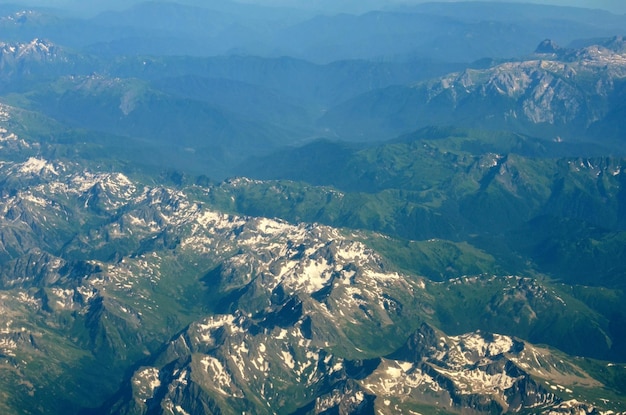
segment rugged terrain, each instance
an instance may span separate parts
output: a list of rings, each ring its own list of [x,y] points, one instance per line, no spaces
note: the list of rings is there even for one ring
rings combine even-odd
[[[394,265],[367,245],[368,234],[311,223],[291,224],[280,220],[220,213],[211,204],[211,194],[225,188],[195,185],[177,189],[154,184],[116,172],[92,170],[75,161],[45,159],[36,155],[49,152],[48,144],[24,139],[10,131],[14,108],[3,106],[2,222],[2,383],[4,412],[69,413],[89,408],[98,413],[292,413],[325,412],[355,413],[441,410],[487,412],[514,410],[565,411],[572,407],[619,411],[624,366],[570,357],[550,347],[534,345],[523,339],[538,335],[541,343],[559,344],[552,325],[542,337],[533,321],[542,322],[559,307],[564,317],[581,312],[588,317],[572,321],[585,340],[608,335],[599,305],[579,303],[586,296],[611,301],[620,291],[584,289],[573,293],[565,286],[540,279],[500,275],[468,277],[435,283],[421,276],[395,270]],[[492,286],[496,293],[483,310],[498,320],[517,319],[517,324],[503,327],[507,335],[477,330],[482,324],[454,317],[466,310],[465,301],[479,301]],[[230,183],[252,185],[249,180],[239,179]],[[446,334],[434,326],[447,327],[454,335]],[[472,300],[474,288],[483,293]],[[463,302],[442,300],[453,296]]]
[[[89,17],[48,9],[0,5],[0,412],[4,414],[372,414],[483,413],[626,414],[626,237],[626,163],[623,140],[626,43],[615,32],[624,28],[624,17],[601,11],[525,4],[433,3],[338,15],[226,2],[186,5],[152,1]]]

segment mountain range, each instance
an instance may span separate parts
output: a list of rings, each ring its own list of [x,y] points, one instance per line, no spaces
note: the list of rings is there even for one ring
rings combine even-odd
[[[122,4],[92,16],[54,8],[0,5],[0,412],[7,414],[479,414],[483,413],[626,414],[626,267],[625,116],[626,44],[621,36],[625,17],[600,10],[497,2],[428,3],[370,8],[364,1],[358,13],[317,13],[315,3],[301,9],[238,2]]]
[[[41,142],[12,133],[14,108],[4,107],[3,155],[10,160],[2,164],[3,339],[1,344],[5,368],[1,388],[12,396],[3,403],[6,413],[29,412],[142,413],[161,412],[212,413],[265,412],[268,406],[281,413],[320,413],[328,410],[349,413],[427,411],[563,411],[596,409],[619,411],[624,366],[593,359],[624,359],[624,303],[620,280],[596,288],[538,277],[505,274],[492,253],[460,242],[440,240],[413,242],[305,221],[295,225],[281,220],[227,213],[224,200],[246,201],[240,190],[260,190],[292,198],[275,183],[238,179],[211,186],[181,183],[182,189],[153,184],[143,173],[135,178],[119,172],[89,170],[78,162],[40,158],[59,144]],[[415,263],[432,271],[447,269],[443,275],[409,272],[406,259],[420,253]],[[318,188],[329,195],[343,196],[336,190]],[[555,348],[586,358],[574,358]]]
[[[341,104],[326,114],[320,121],[327,128],[338,131],[338,136],[357,135],[364,138],[370,135],[386,136],[393,132],[398,134],[428,125],[461,125],[472,128],[511,130],[556,141],[594,139],[601,143],[616,142],[619,149],[623,135],[621,119],[622,106],[617,102],[623,102],[624,55],[625,45],[621,36],[598,44],[574,50],[562,49],[550,41],[542,42],[532,57],[516,62],[501,63],[486,69],[470,69],[411,86],[393,86],[370,92]]]
[[[288,58],[270,59],[247,57],[204,58],[124,57],[108,61],[67,51],[49,42],[36,40],[29,43],[6,44],[0,61],[4,67],[2,87],[6,103],[40,113],[68,127],[121,137],[132,147],[146,145],[156,157],[130,160],[136,163],[153,163],[173,154],[169,167],[207,174],[219,179],[248,172],[237,170],[237,165],[252,156],[266,155],[288,144],[299,145],[316,137],[357,141],[388,139],[423,127],[453,125],[474,129],[510,131],[542,139],[557,153],[575,154],[574,147],[584,149],[577,154],[622,154],[623,108],[624,42],[620,36],[574,50],[559,47],[554,42],[544,41],[530,58],[495,64],[484,69],[478,67],[426,80],[422,79],[444,71],[449,65],[347,61],[324,65],[317,65]],[[418,81],[413,86],[392,83],[411,79]],[[179,136],[174,148],[168,144],[173,135]],[[557,150],[549,141],[561,143],[562,151]]]
[[[268,406],[282,413],[334,410],[349,413],[377,410],[390,413],[430,407],[445,410],[492,411],[599,407],[618,411],[622,367],[589,359],[575,359],[550,348],[537,346],[512,336],[463,330],[477,323],[455,320],[461,306],[483,300],[488,289],[501,293],[488,300],[492,323],[505,330],[509,307],[520,307],[518,323],[506,329],[521,335],[528,325],[539,341],[566,342],[576,350],[594,338],[603,339],[614,324],[599,314],[613,301],[614,311],[621,308],[620,291],[585,289],[574,293],[567,286],[525,277],[476,276],[439,283],[391,269],[388,261],[362,242],[366,235],[315,224],[292,225],[283,221],[233,215],[216,212],[206,198],[214,189],[197,186],[179,190],[142,184],[122,174],[84,171],[82,166],[31,157],[23,161],[3,164],[3,273],[3,357],[5,364],[2,386],[11,396],[4,405],[32,412],[57,413],[56,396],[63,395],[63,412],[85,408],[111,394],[96,413],[139,413],[161,411],[196,413],[265,412]],[[556,311],[578,317],[562,329],[585,333],[578,346],[565,336],[554,336],[557,326],[546,323]],[[115,395],[116,380],[134,366],[132,374]],[[461,334],[447,335],[432,326],[441,325]],[[620,329],[612,342],[618,345]]]

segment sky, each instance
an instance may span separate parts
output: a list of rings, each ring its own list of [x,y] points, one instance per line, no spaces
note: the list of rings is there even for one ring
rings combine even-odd
[[[431,0],[309,0],[236,0],[242,3],[248,3],[271,6],[286,6],[294,8],[303,8],[317,10],[356,12],[363,12],[374,9],[380,9],[391,5],[424,3]],[[106,9],[120,9],[128,7],[132,4],[141,2],[143,0],[93,0],[89,1],[81,0],[0,0],[0,4],[14,3],[35,6],[40,6],[60,8],[69,8],[83,12],[96,12]],[[626,0],[522,0],[518,2],[555,5],[605,9],[617,14],[626,14]],[[201,5],[209,5],[212,0],[169,0],[183,3]],[[459,1],[472,1],[470,0],[435,0],[444,2]],[[500,2],[509,2],[512,0],[490,0]]]
[[[341,3],[336,0],[238,0],[242,2],[269,5],[276,5],[298,7],[302,7],[302,5],[309,5],[309,7],[316,7],[314,5],[325,7],[339,3],[370,4],[381,4],[385,3],[392,4],[413,4],[437,1],[442,2],[465,1],[474,1],[472,0],[343,0]],[[588,8],[598,8],[621,14],[626,13],[626,0],[519,0],[516,2],[521,2],[541,4],[547,4]],[[511,2],[511,0],[489,0],[500,2]]]

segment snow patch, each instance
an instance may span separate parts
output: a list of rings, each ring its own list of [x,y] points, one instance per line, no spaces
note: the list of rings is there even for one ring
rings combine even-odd
[[[28,160],[20,165],[19,170],[20,173],[28,174],[43,175],[49,173],[54,175],[58,175],[58,173],[53,165],[49,162],[43,159],[34,157],[30,157]]]
[[[232,378],[228,372],[219,360],[211,356],[204,356],[200,362],[203,366],[205,372],[209,373],[213,381],[212,386],[220,393],[225,396],[230,396],[231,394],[225,389],[229,389],[232,384]]]

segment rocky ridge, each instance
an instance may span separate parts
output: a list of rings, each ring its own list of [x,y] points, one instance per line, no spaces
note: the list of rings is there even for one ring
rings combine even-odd
[[[626,58],[622,48],[615,47],[615,42],[623,44],[624,40],[618,39],[606,46],[595,45],[574,51],[561,52],[557,45],[549,49],[539,48],[536,57],[520,62],[507,62],[486,70],[468,70],[445,77],[429,86],[429,98],[434,99],[445,91],[451,98],[453,103],[458,103],[463,97],[474,94],[484,97],[498,95],[506,97],[515,102],[515,108],[506,113],[504,117],[523,118],[533,123],[564,124],[584,120],[583,127],[588,127],[605,115],[606,107],[596,108],[588,101],[590,92],[595,92],[596,96],[609,97],[614,91],[615,83],[626,77]]]
[[[427,81],[405,86],[395,86],[367,93],[342,104],[331,110],[320,121],[341,135],[345,130],[358,131],[366,135],[380,131],[389,134],[407,133],[418,128],[435,125],[461,125],[465,127],[513,131],[556,141],[596,140],[602,143],[610,143],[612,139],[619,141],[621,136],[615,129],[622,130],[619,102],[623,100],[623,87],[626,71],[625,42],[620,36],[603,42],[577,49],[565,49],[548,40],[541,43],[534,54],[521,59],[494,63],[486,68],[470,68]]]

